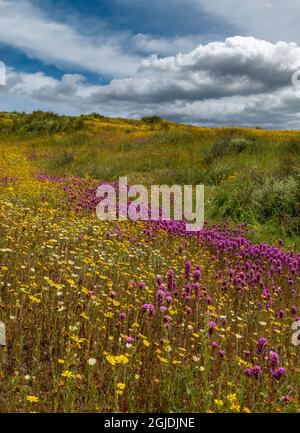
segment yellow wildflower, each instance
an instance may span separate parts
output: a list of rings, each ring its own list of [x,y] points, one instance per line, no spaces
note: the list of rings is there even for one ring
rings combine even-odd
[[[31,403],[37,403],[39,402],[39,398],[33,395],[28,395],[27,397],[26,395],[26,400],[30,402]]]
[[[67,370],[64,370],[62,374],[61,372],[61,376],[64,377],[69,378],[73,378],[74,376],[74,375],[71,371]]]

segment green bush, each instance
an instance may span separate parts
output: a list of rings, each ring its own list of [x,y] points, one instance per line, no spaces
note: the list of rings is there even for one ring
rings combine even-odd
[[[255,138],[251,136],[247,137],[243,137],[239,136],[235,137],[230,134],[226,134],[220,137],[213,143],[212,147],[204,152],[204,161],[209,164],[216,160],[217,160],[229,155],[237,155],[248,152],[251,153],[258,153],[261,147]]]
[[[205,172],[205,176],[204,180],[205,184],[211,185],[215,185],[215,186],[219,185],[225,180],[229,177],[234,170],[230,164],[214,164],[210,169]]]
[[[294,216],[297,205],[299,202],[299,185],[296,179],[291,176],[289,176],[284,179],[268,178],[265,179],[260,187],[255,189],[252,194],[252,199],[253,205],[261,219],[268,219],[288,214]]]
[[[296,137],[289,140],[281,146],[280,151],[280,163],[277,172],[280,177],[285,177],[289,175],[300,175],[300,137]]]
[[[19,136],[30,136],[49,135],[61,132],[68,132],[81,130],[84,126],[84,120],[80,117],[60,116],[54,113],[48,112],[36,111],[30,114],[20,114],[12,116],[12,121],[8,123],[4,121],[4,119],[0,118],[0,132],[6,134],[15,134]]]
[[[237,190],[221,187],[217,187],[215,191],[213,202],[211,208],[211,214],[213,218],[219,218],[217,219],[225,218],[229,218],[233,220],[237,220],[242,221],[249,220],[249,211],[245,205],[244,201],[242,197]]]
[[[155,124],[160,123],[164,120],[162,118],[156,115],[151,115],[153,116],[146,116],[141,119],[142,122],[149,124]]]

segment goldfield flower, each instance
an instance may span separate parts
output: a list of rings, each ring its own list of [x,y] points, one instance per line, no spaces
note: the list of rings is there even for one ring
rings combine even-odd
[[[126,387],[126,384],[124,383],[118,383],[116,389],[116,394],[121,395],[122,395]]]
[[[69,379],[74,377],[74,375],[71,371],[67,370],[64,370],[61,374],[62,377]]]
[[[54,164],[64,150],[48,145],[42,150],[43,137],[21,146],[2,144],[0,155],[0,225],[1,236],[0,287],[3,298],[0,303],[7,321],[5,335],[1,324],[0,336],[5,338],[19,369],[10,373],[6,359],[0,370],[0,382],[6,379],[7,402],[0,403],[1,408],[18,407],[21,411],[38,408],[39,398],[29,393],[40,395],[47,389],[47,401],[40,410],[110,411],[143,410],[156,405],[156,394],[166,395],[166,389],[174,394],[173,407],[181,406],[182,391],[175,378],[185,377],[191,369],[200,394],[193,408],[188,398],[186,410],[225,411],[239,412],[296,410],[295,385],[299,371],[297,363],[297,347],[291,344],[289,336],[298,317],[300,254],[277,243],[253,242],[247,237],[247,225],[232,227],[224,223],[212,225],[206,221],[203,229],[195,233],[186,233],[184,221],[99,221],[93,216],[99,201],[95,191],[101,182],[96,179],[38,174],[39,156],[20,157],[21,152],[39,153],[44,165],[46,151]],[[96,133],[104,129],[110,145],[114,146],[118,134],[123,137],[125,125],[119,128],[119,120],[114,120],[114,140],[109,134],[108,121],[100,118]],[[148,138],[144,136],[146,126],[142,123],[138,128],[130,123],[137,136],[128,135],[130,143],[143,143],[158,132],[155,125]],[[72,170],[79,170],[79,161],[73,161]],[[261,398],[262,395],[273,395],[272,400]],[[206,408],[204,388],[208,390]],[[109,157],[105,153],[104,158],[110,167]],[[69,170],[68,165],[63,165],[60,170]],[[101,395],[104,390],[106,394],[105,403]],[[112,181],[110,185],[116,187],[118,182]],[[25,169],[26,181],[21,179]],[[87,120],[90,128],[93,120]]]
[[[36,396],[32,395],[28,395],[27,397],[26,395],[26,400],[31,403],[37,403],[39,402],[39,398]]]

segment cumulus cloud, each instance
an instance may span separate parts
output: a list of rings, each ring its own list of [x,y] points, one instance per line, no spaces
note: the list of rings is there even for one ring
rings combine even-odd
[[[218,42],[200,45],[188,53],[165,57],[151,56],[143,61],[136,73],[124,78],[114,79],[107,85],[92,85],[86,82],[83,76],[78,74],[67,74],[58,80],[40,73],[34,74],[22,74],[9,69],[6,93],[10,95],[20,94],[36,101],[48,102],[68,105],[79,112],[99,111],[107,115],[138,117],[150,114],[158,114],[164,117],[184,122],[209,125],[236,124],[247,126],[261,125],[266,127],[295,128],[300,126],[300,118],[299,114],[300,100],[292,86],[291,76],[300,66],[300,47],[294,43],[279,42],[275,44],[250,37],[237,36]]]
[[[291,84],[291,75],[300,65],[300,48],[294,44],[281,43],[273,44],[252,38],[234,37],[222,42],[201,45],[190,53],[162,58],[152,56],[143,62],[141,67],[136,75],[126,78],[113,80],[106,86],[80,86],[83,77],[75,75],[64,77],[61,84],[56,84],[54,88],[45,87],[36,92],[36,97],[47,96],[53,98],[58,95],[69,98],[64,89],[66,81],[69,88],[73,90],[72,97],[80,89],[78,96],[83,97],[81,89],[86,89],[85,102],[95,106],[109,104],[115,101],[121,104],[130,103],[136,106],[141,105],[172,103],[178,101],[193,102],[235,96],[247,96],[275,91]]]

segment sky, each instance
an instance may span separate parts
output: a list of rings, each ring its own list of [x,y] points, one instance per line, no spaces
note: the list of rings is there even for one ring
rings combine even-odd
[[[6,85],[0,85],[0,111],[32,111],[38,109],[73,115],[95,112],[112,117],[138,118],[154,114],[170,120],[205,126],[222,126],[231,125],[283,129],[300,129],[300,53],[299,0],[180,0],[0,0],[0,76],[5,63]]]

